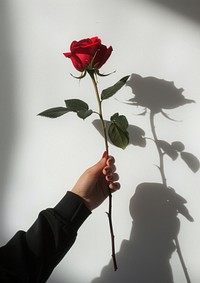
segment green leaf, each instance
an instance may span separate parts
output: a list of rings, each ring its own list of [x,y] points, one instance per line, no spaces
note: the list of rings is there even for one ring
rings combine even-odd
[[[103,90],[101,94],[101,99],[104,100],[110,98],[112,96],[119,90],[124,86],[129,77],[130,76],[126,76],[124,77],[115,84],[112,86],[108,88]]]
[[[68,99],[70,100],[65,100],[65,102],[66,106],[69,111],[77,112],[80,111],[85,110],[85,111],[89,109],[88,104],[83,101],[79,99]]]
[[[129,143],[129,135],[128,131],[124,130],[121,126],[121,125],[116,123],[112,121],[111,122],[110,126],[109,124],[108,133],[109,137],[111,141],[114,145],[123,149],[127,148],[126,147]]]
[[[183,143],[179,141],[174,141],[176,142],[172,142],[171,144],[175,151],[176,150],[180,152],[184,150],[185,148],[184,144]]]
[[[93,112],[92,110],[82,110],[77,112],[78,117],[82,118],[83,119],[84,119],[90,116]]]
[[[115,123],[117,126],[118,127],[123,131],[126,131],[128,127],[128,123],[127,119],[124,115],[120,115],[117,113],[115,113],[115,114],[111,116],[110,121],[111,119],[111,122]]]
[[[176,150],[174,149],[172,145],[171,145],[167,142],[163,140],[158,140],[157,143],[158,145],[164,152],[165,153],[173,159],[171,160],[176,160],[178,156],[178,154]]]
[[[51,108],[42,112],[37,115],[42,116],[50,118],[56,118],[61,116],[69,112],[69,110],[67,108],[63,107],[54,107],[56,108]]]
[[[111,123],[109,126],[108,133],[111,141],[114,145],[123,149],[127,148],[126,147],[129,143],[129,134],[127,130],[128,126],[128,122],[125,116],[124,115],[120,115],[117,113],[116,113],[110,117]]]
[[[79,118],[85,119],[86,118],[92,114],[94,112],[91,110],[89,110],[89,108],[88,104],[83,101],[79,99],[68,99],[70,100],[65,100],[65,104],[66,104],[68,110],[74,112],[76,112]]]
[[[198,158],[192,154],[188,152],[181,152],[180,154],[182,159],[183,159],[190,169],[195,173],[199,170],[200,166],[200,163]]]

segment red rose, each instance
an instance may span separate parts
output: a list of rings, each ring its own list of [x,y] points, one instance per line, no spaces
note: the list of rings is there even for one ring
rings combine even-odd
[[[63,53],[66,57],[70,58],[74,66],[78,71],[82,72],[87,69],[99,69],[107,60],[110,56],[112,51],[113,50],[111,46],[108,49],[105,45],[101,44],[101,40],[97,37],[93,37],[91,38],[83,39],[79,41],[74,41],[71,43],[70,50],[72,52]]]

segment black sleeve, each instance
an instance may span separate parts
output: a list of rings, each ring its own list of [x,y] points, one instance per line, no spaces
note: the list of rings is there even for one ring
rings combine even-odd
[[[91,212],[87,208],[81,198],[71,192],[67,192],[63,199],[56,205],[54,209],[47,209],[39,213],[38,219],[37,219],[27,232],[21,231],[17,232],[13,238],[4,246],[0,248],[0,282],[3,283],[18,283],[16,282],[25,283],[43,283],[47,280],[54,268],[61,260],[74,243],[79,228]]]

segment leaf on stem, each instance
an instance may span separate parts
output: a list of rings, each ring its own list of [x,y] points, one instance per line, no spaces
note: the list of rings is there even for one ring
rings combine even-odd
[[[181,152],[180,154],[182,159],[183,159],[190,169],[195,173],[199,170],[200,166],[200,163],[198,158],[191,153],[187,152]]]
[[[127,148],[126,147],[129,143],[129,134],[127,130],[128,126],[128,122],[125,116],[124,115],[120,115],[117,113],[115,113],[111,118],[111,123],[109,126],[108,131],[109,137],[111,141],[114,145],[123,149]]]
[[[37,115],[42,116],[50,118],[56,118],[61,116],[69,112],[69,110],[67,108],[63,107],[54,107],[56,108],[51,108],[42,112]]]
[[[119,90],[124,86],[129,77],[130,76],[126,76],[124,77],[115,84],[113,86],[109,87],[108,88],[103,90],[101,94],[101,99],[104,100],[110,98],[112,96]]]
[[[90,108],[89,110],[81,110],[77,112],[78,117],[83,118],[81,119],[85,119],[90,116],[93,112]]]
[[[157,143],[158,145],[164,152],[165,153],[169,156],[170,156],[172,160],[176,160],[178,156],[178,154],[176,150],[174,149],[172,145],[167,142],[163,140],[158,140]]]
[[[83,110],[88,110],[89,108],[87,104],[87,103],[84,102],[84,101],[77,99],[67,99],[69,100],[65,100],[65,103],[68,110],[71,111],[75,112]]]
[[[120,128],[122,129],[120,130],[126,131],[128,127],[128,123],[127,119],[124,115],[120,115],[117,113],[116,113],[112,115],[110,119],[112,123],[113,122]]]
[[[94,112],[91,110],[89,110],[89,108],[88,104],[83,101],[79,99],[68,99],[70,100],[65,100],[66,108],[67,106],[68,111],[76,112],[78,116],[79,117],[83,119],[84,119],[91,115]]]

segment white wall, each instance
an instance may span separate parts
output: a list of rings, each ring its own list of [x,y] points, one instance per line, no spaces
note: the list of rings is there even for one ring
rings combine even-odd
[[[69,61],[61,53],[68,51],[72,40],[98,35],[106,45],[112,45],[114,50],[112,56],[102,69],[105,72],[118,71],[105,79],[99,79],[100,88],[109,86],[125,75],[135,73],[145,76],[151,76],[175,82],[175,86],[184,88],[185,97],[196,100],[196,104],[187,105],[170,112],[172,117],[183,122],[177,123],[160,118],[160,136],[170,140],[181,140],[189,151],[200,157],[199,109],[200,101],[199,71],[200,22],[194,17],[192,8],[189,9],[190,13],[182,13],[182,9],[175,9],[159,4],[159,1],[137,0],[103,0],[99,1],[83,0],[39,0],[0,0],[0,51],[1,77],[0,128],[1,134],[0,149],[1,159],[0,163],[1,207],[1,244],[5,243],[18,229],[26,230],[33,222],[40,210],[53,206],[74,183],[83,170],[98,160],[104,150],[103,140],[91,124],[93,117],[83,121],[70,114],[54,121],[36,116],[40,112],[51,107],[63,105],[64,99],[79,97],[95,107],[94,93],[88,77],[79,83],[68,74],[76,72]],[[110,262],[110,241],[106,214],[107,202],[95,211],[80,230],[77,242],[56,270],[49,282],[88,283],[100,275],[102,268]],[[113,198],[114,204],[114,223],[117,251],[119,251],[122,241],[129,238],[132,224],[132,219],[129,213],[129,202],[138,184],[145,181],[161,182],[155,165],[157,158],[149,143],[145,149],[131,145],[124,151],[110,145],[110,151],[115,157],[122,188]],[[200,244],[199,173],[195,174],[180,162],[173,162],[168,158],[166,166],[166,173],[172,186],[188,201],[187,207],[196,221],[192,224],[180,216],[181,226],[179,237],[183,253],[192,283],[200,283],[199,264]],[[109,99],[105,108],[107,118],[114,112],[124,113],[131,124],[140,125],[149,134],[149,127],[147,119],[136,116],[139,111],[113,99]],[[173,269],[174,283],[184,283],[185,279],[175,252],[170,263]],[[130,95],[132,91],[127,87],[117,96],[119,100]],[[198,10],[196,6],[193,6],[194,11]]]

